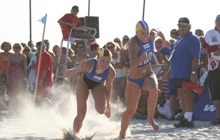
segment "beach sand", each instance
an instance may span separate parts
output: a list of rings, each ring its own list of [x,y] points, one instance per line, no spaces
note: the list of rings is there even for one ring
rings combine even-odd
[[[72,130],[72,123],[74,118],[76,114],[76,108],[75,99],[71,97],[68,102],[66,100],[65,104],[57,104],[50,108],[45,109],[33,107],[33,106],[27,103],[24,108],[20,111],[20,115],[8,116],[0,116],[0,139],[9,140],[17,139],[18,140],[22,139],[31,140],[41,139],[50,140],[61,139],[63,134],[62,133],[63,128]],[[214,126],[209,125],[209,121],[194,121],[195,125],[195,128],[174,128],[173,124],[179,121],[168,121],[164,119],[154,119],[160,125],[160,129],[156,132],[147,124],[147,120],[132,119],[129,127],[127,131],[127,140],[164,140],[175,139],[179,140],[192,139],[220,139],[220,125]],[[91,135],[96,132],[98,133],[94,136],[94,140],[106,140],[114,138],[118,136],[120,130],[120,126],[121,116],[116,115],[113,113],[111,118],[109,120],[106,116],[98,114],[95,110],[91,99],[89,99],[89,106],[87,112],[87,114],[80,132],[80,135],[84,137]],[[115,108],[118,106],[112,106],[112,113]],[[60,109],[61,105],[66,106]]]

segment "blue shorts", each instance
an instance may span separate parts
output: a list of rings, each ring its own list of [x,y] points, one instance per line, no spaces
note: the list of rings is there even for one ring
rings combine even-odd
[[[173,79],[169,79],[168,82],[168,94],[170,95],[179,93],[177,91],[177,87],[175,85],[175,80]]]
[[[129,77],[128,76],[128,81],[130,81],[137,84],[137,86],[138,84],[140,88],[142,88],[144,81],[147,77],[152,75],[153,74],[152,70],[150,73],[143,77],[138,79],[132,79]]]
[[[182,81],[189,81],[189,80],[181,78],[173,78],[169,80],[168,83],[168,90],[169,90],[168,94],[174,94],[178,93],[177,90],[178,88],[182,88]]]

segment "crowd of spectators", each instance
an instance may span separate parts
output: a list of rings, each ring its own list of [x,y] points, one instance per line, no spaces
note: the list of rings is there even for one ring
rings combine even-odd
[[[178,24],[178,29],[174,28],[170,30],[170,39],[166,39],[163,34],[157,27],[150,30],[150,38],[154,45],[154,52],[152,62],[153,72],[156,74],[158,82],[158,96],[155,117],[160,117],[169,120],[177,120],[176,114],[182,112],[183,116],[179,123],[173,125],[176,127],[194,127],[194,123],[192,119],[193,109],[193,96],[192,91],[182,84],[183,81],[191,81],[196,84],[199,74],[198,70],[202,64],[202,73],[208,70],[209,76],[207,83],[210,89],[211,98],[214,102],[216,109],[216,119],[209,124],[213,125],[220,124],[220,99],[218,82],[219,76],[220,34],[220,14],[215,19],[215,29],[211,30],[205,34],[202,29],[196,29],[194,33],[191,30],[191,24],[188,18],[184,17],[179,19]],[[68,51],[65,46],[54,45],[50,53],[50,43],[47,38],[42,42],[40,41],[35,44],[33,42],[12,44],[6,41],[1,44],[0,63],[0,95],[5,97],[5,102],[0,101],[1,109],[7,106],[10,112],[17,113],[19,105],[18,94],[32,94],[36,91],[37,94],[36,101],[39,105],[46,99],[48,101],[54,87],[59,86],[65,83],[64,73],[69,69],[78,67],[80,60],[85,59],[97,58],[100,50],[100,46],[96,41],[94,37],[89,36],[88,41],[78,41],[72,44]],[[106,43],[104,47],[111,51],[112,55],[112,60],[111,64],[116,72],[116,77],[114,78],[110,100],[112,104],[116,104],[120,103],[126,108],[126,89],[128,77],[130,70],[129,55],[128,45],[131,38],[126,34],[122,38],[117,37]],[[137,108],[133,117],[139,119],[147,119],[147,102],[149,102],[149,92],[142,89]],[[77,78],[80,74],[69,79],[69,84],[72,93],[75,93],[75,86],[77,82]],[[65,23],[64,17],[59,20],[59,23]],[[75,7],[72,12],[75,13],[78,9]],[[207,60],[207,53],[209,58],[213,63]],[[217,65],[213,66],[214,61]],[[65,61],[67,57],[68,62]],[[7,103],[9,99],[9,104]]]

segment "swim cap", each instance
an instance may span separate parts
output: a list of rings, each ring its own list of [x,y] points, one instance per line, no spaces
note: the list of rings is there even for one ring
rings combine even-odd
[[[137,32],[143,29],[147,29],[148,28],[148,24],[143,20],[141,20],[137,22],[136,27],[136,32]]]
[[[112,54],[111,51],[105,48],[106,49],[101,49],[99,53],[99,57],[103,56],[107,56],[111,58],[112,58]]]

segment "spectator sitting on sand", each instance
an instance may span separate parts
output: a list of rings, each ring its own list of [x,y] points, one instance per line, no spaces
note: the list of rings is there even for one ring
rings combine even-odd
[[[169,120],[173,120],[177,119],[178,120],[182,113],[182,111],[180,107],[177,107],[175,110],[175,114],[173,115],[175,115],[173,119],[170,118],[173,117],[170,109],[170,99],[168,99],[164,93],[160,92],[158,92],[158,101],[155,113],[155,117],[158,118],[158,117],[160,118],[164,118]]]
[[[142,92],[139,99],[138,104],[138,106],[134,115],[133,114],[133,118],[142,119],[147,118],[147,101],[149,93],[150,92],[144,91],[142,91]]]

